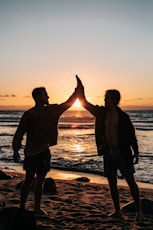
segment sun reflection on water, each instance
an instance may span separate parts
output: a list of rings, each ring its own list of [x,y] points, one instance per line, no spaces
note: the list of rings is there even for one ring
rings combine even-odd
[[[79,152],[83,152],[84,150],[83,146],[79,144],[74,144],[72,147],[72,151]]]

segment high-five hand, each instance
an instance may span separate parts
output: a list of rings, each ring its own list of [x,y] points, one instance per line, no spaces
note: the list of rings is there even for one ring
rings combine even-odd
[[[84,90],[83,84],[82,83],[79,77],[77,76],[79,75],[76,75],[77,83],[77,88],[79,88],[79,90]]]
[[[77,89],[78,97],[81,101],[84,97],[85,99],[84,91],[84,87],[79,77],[76,75],[77,83]]]

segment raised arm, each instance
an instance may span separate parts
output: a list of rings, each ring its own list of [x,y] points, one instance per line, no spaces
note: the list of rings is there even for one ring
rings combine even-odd
[[[74,91],[69,98],[64,102],[59,105],[61,109],[61,113],[62,113],[71,107],[77,98],[78,96],[77,92],[77,88],[76,87]]]
[[[78,76],[76,74],[77,84],[77,91],[78,97],[81,103],[81,105],[93,115],[96,116],[96,115],[98,111],[97,111],[99,106],[96,106],[87,101],[84,90],[84,86],[83,86],[82,82]]]

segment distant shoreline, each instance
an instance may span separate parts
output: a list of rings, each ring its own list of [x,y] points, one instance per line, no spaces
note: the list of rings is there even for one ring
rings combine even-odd
[[[153,106],[120,106],[122,110],[127,111],[151,111],[153,110]],[[0,106],[0,111],[24,111],[29,109],[35,105],[30,105],[32,106]],[[87,111],[84,109],[75,109],[71,108],[67,111],[77,111],[75,112],[82,111]],[[65,114],[67,112],[66,110]]]

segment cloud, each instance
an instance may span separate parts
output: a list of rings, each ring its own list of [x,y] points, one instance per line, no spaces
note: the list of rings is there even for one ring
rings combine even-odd
[[[124,99],[124,102],[129,102],[134,101],[132,102],[137,101],[143,101],[143,98],[131,98],[129,99]]]
[[[16,97],[16,95],[14,94],[8,95],[10,94],[6,94],[4,95],[0,95],[0,98],[5,98],[12,97]]]
[[[30,98],[32,96],[24,96],[24,98]]]
[[[133,101],[131,102],[140,101],[153,100],[153,98],[151,97],[147,97],[149,98],[137,98],[125,99],[124,102],[130,102]]]

